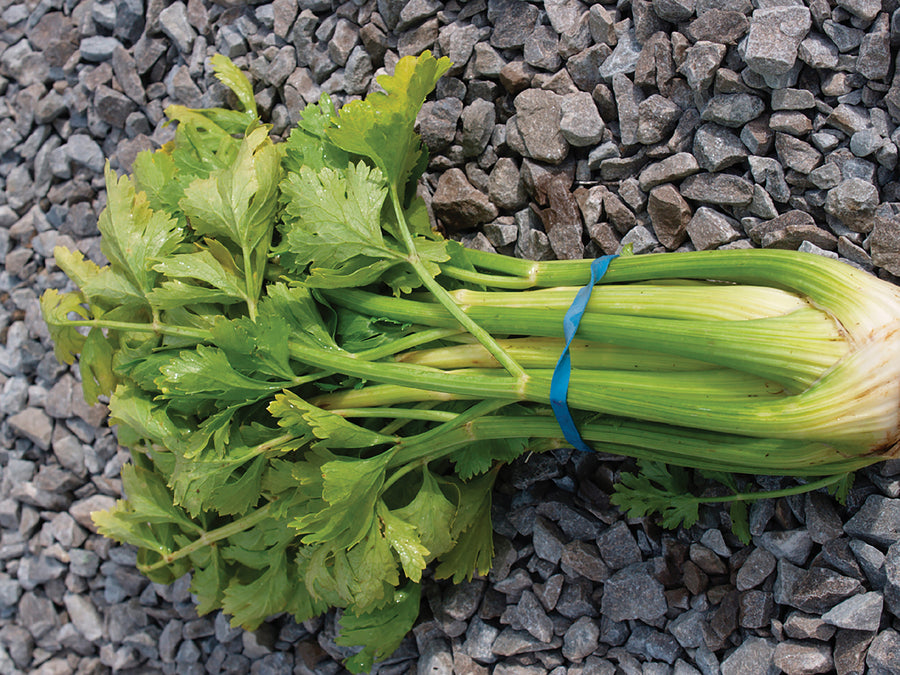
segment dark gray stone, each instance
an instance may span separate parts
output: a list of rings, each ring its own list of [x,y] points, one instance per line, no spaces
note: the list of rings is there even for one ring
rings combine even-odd
[[[662,184],[651,189],[647,205],[647,210],[655,234],[660,243],[670,250],[674,250],[680,246],[687,237],[686,228],[692,217],[692,213],[690,207],[674,186],[670,184]]]
[[[715,173],[702,173],[689,176],[681,183],[680,192],[685,198],[704,203],[740,206],[749,204],[753,197],[753,184],[741,177],[729,174]]]
[[[872,675],[890,675],[900,672],[900,634],[891,629],[886,629],[877,635],[869,647],[866,658],[867,674]]]
[[[811,15],[808,8],[796,6],[776,6],[755,10],[750,19],[750,27],[744,48],[744,59],[750,69],[764,76],[785,74],[794,66],[800,42],[804,39],[811,26]]]
[[[490,39],[490,44],[499,49],[517,48],[523,46],[527,38],[535,28],[539,17],[539,10],[531,4],[520,0],[489,0],[487,16],[493,27]]]
[[[560,109],[561,113],[559,128],[565,140],[573,146],[578,147],[589,146],[595,144],[601,140],[605,127],[592,97],[588,94],[583,92],[570,94],[563,96]]]
[[[561,62],[558,50],[558,39],[557,34],[550,26],[540,25],[526,37],[523,51],[524,59],[529,65],[542,70],[554,72],[559,68]]]
[[[625,645],[625,649],[632,654],[642,656],[649,661],[663,661],[671,665],[682,652],[681,647],[673,636],[654,629],[647,625],[637,624],[633,629]]]
[[[850,178],[843,181],[829,191],[824,205],[825,211],[851,230],[865,233],[871,231],[874,225],[874,214],[879,202],[878,188],[868,182],[859,178]]]
[[[888,610],[896,617],[900,617],[900,543],[893,543],[885,555],[880,569],[876,566],[876,579],[884,575],[884,600]],[[873,553],[867,553],[872,568],[877,561],[877,555]],[[857,547],[854,551],[860,558]]]
[[[515,97],[516,124],[524,144],[527,157],[552,164],[559,164],[568,155],[568,144],[559,128],[561,113],[562,97],[550,91],[529,89]]]
[[[757,637],[749,637],[721,663],[721,675],[776,675],[780,672],[774,661],[775,649],[776,645],[773,640]]]
[[[600,67],[600,76],[606,82],[611,82],[616,75],[626,75],[634,72],[641,52],[641,46],[637,40],[633,29],[630,29],[618,36],[618,41],[609,57],[603,61]]]
[[[160,12],[159,17],[159,27],[173,42],[181,54],[190,54],[194,41],[197,36],[196,32],[190,24],[186,5],[179,0],[175,1]]]
[[[674,130],[682,114],[681,108],[659,94],[654,94],[639,103],[637,113],[637,126],[635,136],[637,142],[647,145],[659,143],[668,138]]]
[[[461,117],[463,131],[462,138],[462,147],[465,156],[470,157],[476,156],[482,153],[490,140],[496,118],[496,113],[492,102],[482,99],[477,99],[463,109]]]
[[[638,619],[647,623],[651,623],[663,616],[667,609],[667,605],[662,584],[650,575],[646,569],[639,564],[627,567],[614,574],[605,584],[601,605],[601,613],[614,621],[622,621]]]
[[[693,145],[693,153],[702,169],[711,172],[717,172],[741,162],[748,156],[748,152],[738,136],[730,130],[715,123],[708,123],[700,126],[695,133]]]
[[[804,174],[808,174],[822,162],[822,154],[809,144],[788,134],[782,133],[775,133],[775,146],[779,159],[784,166]]]
[[[706,206],[701,206],[694,213],[686,229],[691,242],[698,251],[705,251],[716,248],[741,238],[738,222]]]
[[[822,620],[829,624],[840,628],[865,631],[877,631],[881,621],[882,610],[884,605],[884,598],[880,592],[869,592],[853,596],[836,605],[822,616]]]
[[[761,115],[765,109],[765,105],[759,97],[745,93],[723,94],[712,97],[702,111],[701,117],[703,121],[715,122],[723,126],[735,128],[740,127]]]
[[[791,641],[784,641],[775,646],[774,661],[776,666],[789,675],[811,675],[830,671],[834,665],[829,645],[802,643]]]
[[[442,174],[435,192],[432,204],[436,215],[444,224],[448,228],[453,231],[467,229],[492,220],[497,217],[497,209],[489,200],[487,196],[475,188],[470,184],[461,170],[453,168]]]
[[[723,44],[703,40],[698,42],[686,50],[683,63],[679,66],[678,72],[686,76],[688,84],[693,91],[704,91],[710,86],[721,63],[725,56],[727,47]]]
[[[863,591],[862,586],[859,580],[848,577],[828,568],[815,567],[800,574],[792,590],[788,604],[808,613],[822,613],[827,611],[844,600]]]
[[[640,188],[643,192],[648,192],[656,186],[665,183],[675,182],[698,173],[701,170],[697,160],[692,153],[681,152],[646,167],[640,174],[638,179]]]

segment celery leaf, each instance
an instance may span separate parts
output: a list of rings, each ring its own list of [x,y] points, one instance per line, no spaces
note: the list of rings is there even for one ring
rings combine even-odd
[[[436,60],[428,50],[418,57],[408,56],[397,62],[393,76],[383,75],[376,79],[385,92],[373,92],[363,100],[351,101],[343,106],[332,127],[326,130],[327,135],[335,144],[348,152],[366,157],[379,167],[390,183],[402,197],[402,187],[415,178],[424,170],[427,155],[414,128],[417,115],[428,94],[433,90],[438,80],[453,64],[445,57]]]
[[[375,660],[388,657],[397,649],[404,638],[412,628],[419,613],[421,588],[418,584],[410,583],[395,591],[391,602],[379,609],[368,613],[358,614],[344,612],[340,620],[341,631],[335,640],[337,644],[348,646],[365,645],[363,650],[345,662],[347,669],[353,673],[365,673],[371,670]]]

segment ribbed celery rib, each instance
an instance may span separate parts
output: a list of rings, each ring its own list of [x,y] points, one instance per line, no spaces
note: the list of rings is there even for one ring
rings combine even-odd
[[[855,469],[896,451],[900,406],[900,380],[895,372],[900,359],[900,295],[896,288],[839,262],[789,251],[721,251],[617,259],[594,292],[571,350],[574,368],[567,401],[581,418],[581,435],[599,449],[684,465],[733,471],[811,475]],[[315,399],[321,407],[359,408],[426,401],[480,399],[505,387],[518,387],[516,398],[547,404],[552,369],[561,352],[562,318],[589,272],[584,261],[531,262],[472,251],[481,283],[497,278],[497,288],[536,288],[526,292],[458,290],[450,294],[471,319],[498,338],[498,346],[525,368],[529,379],[525,384],[513,382],[480,344],[452,344],[402,352],[367,378],[380,384]],[[457,325],[449,313],[435,302],[394,298],[358,290],[323,291],[332,304],[397,321],[438,328]],[[554,418],[518,418],[504,426],[497,417],[477,420],[473,428],[490,437],[494,423],[503,428],[501,436],[560,437]],[[420,368],[431,384],[421,389],[410,387],[398,368]],[[608,416],[585,421],[590,412]]]

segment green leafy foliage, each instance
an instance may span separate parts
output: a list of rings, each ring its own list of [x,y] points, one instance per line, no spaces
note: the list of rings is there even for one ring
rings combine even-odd
[[[337,644],[346,646],[365,645],[364,649],[347,661],[346,666],[353,673],[365,673],[371,670],[375,661],[389,656],[399,647],[400,643],[412,627],[418,615],[421,594],[420,585],[408,584],[395,592],[391,602],[379,611],[355,615],[345,612],[340,619],[341,633],[336,639]]]
[[[132,449],[133,462],[121,470],[126,499],[93,517],[100,533],[138,548],[138,568],[157,583],[169,583],[190,571],[200,614],[224,608],[234,623],[253,630],[272,616],[286,611],[302,621],[335,606],[342,611],[339,644],[363,648],[346,663],[351,672],[364,672],[395,650],[416,620],[425,570],[457,582],[488,572],[493,558],[492,491],[500,467],[526,452],[559,446],[559,428],[548,416],[539,373],[520,368],[446,291],[482,289],[484,257],[433,232],[425,203],[413,193],[428,159],[414,127],[419,108],[451,62],[425,54],[400,59],[393,75],[378,78],[383,90],[337,109],[327,95],[305,109],[286,142],[273,142],[257,111],[252,84],[226,57],[213,57],[214,75],[231,90],[240,110],[168,108],[167,115],[177,126],[173,142],[136,158],[133,178],[106,171],[108,205],[99,220],[102,251],[110,263],[100,267],[79,252],[56,248],[56,262],[79,289],[73,293],[47,289],[39,303],[60,362],[78,362],[87,401],[107,399],[120,444]],[[634,517],[660,513],[663,526],[693,525],[703,502],[730,501],[735,532],[749,538],[746,502],[760,495],[742,493],[731,475],[706,473],[731,489],[725,497],[698,497],[687,470],[643,461],[640,475],[625,474],[612,500]],[[458,372],[411,364],[405,351],[469,344],[488,347],[507,372],[465,367]],[[826,480],[838,495],[846,495],[851,480]],[[534,283],[530,271],[511,278],[513,288]]]
[[[675,528],[679,526],[690,527],[699,520],[699,509],[700,503],[690,492],[690,477],[688,471],[679,467],[668,467],[664,464],[656,462],[639,462],[640,474],[625,473],[621,475],[611,499],[612,503],[618,506],[631,517],[642,517],[656,513],[660,514],[661,525],[667,528]]]
[[[428,158],[420,140],[413,130],[417,115],[428,94],[433,90],[438,80],[453,64],[445,57],[436,60],[427,50],[419,59],[400,60],[392,76],[379,76],[378,82],[385,91],[372,93],[363,100],[351,102],[343,106],[333,126],[326,130],[327,137],[337,146],[350,153],[365,156],[375,164],[398,191],[409,182],[416,180],[424,170]]]

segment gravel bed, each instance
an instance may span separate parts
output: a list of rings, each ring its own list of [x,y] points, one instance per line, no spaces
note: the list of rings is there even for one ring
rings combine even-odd
[[[276,616],[253,633],[231,628],[222,614],[197,617],[186,578],[164,588],[136,572],[134,551],[93,534],[89,513],[121,497],[120,468],[127,458],[104,421],[105,409],[83,403],[77,370],[56,363],[37,304],[44,289],[68,284],[51,255],[54,245],[67,245],[102,263],[96,221],[105,201],[102,174],[106,156],[116,171],[127,171],[138,151],[158,147],[173,137],[162,112],[172,102],[194,107],[222,104],[226,92],[212,77],[208,57],[222,52],[251,75],[263,116],[282,135],[305,105],[328,91],[339,104],[368,92],[377,73],[391,70],[399,57],[429,49],[456,62],[421,115],[419,127],[434,157],[420,189],[445,231],[469,246],[534,259],[594,257],[631,243],[635,253],[749,247],[800,249],[838,258],[893,282],[900,273],[900,183],[897,179],[900,112],[900,12],[897,0],[629,0],[608,4],[581,1],[283,0],[267,3],[143,0],[5,0],[0,7],[0,315],[0,673],[46,675],[125,673],[335,674],[342,671],[333,613],[301,624]],[[496,560],[490,576],[457,586],[427,580],[420,624],[392,658],[375,668],[382,673],[535,675],[900,674],[900,459],[861,472],[845,506],[822,493],[757,503],[750,510],[752,545],[745,546],[732,536],[726,513],[713,508],[690,531],[664,532],[651,520],[626,520],[607,500],[622,459],[560,451],[517,462],[503,471],[495,499]],[[757,477],[760,487],[776,488],[790,481]]]

